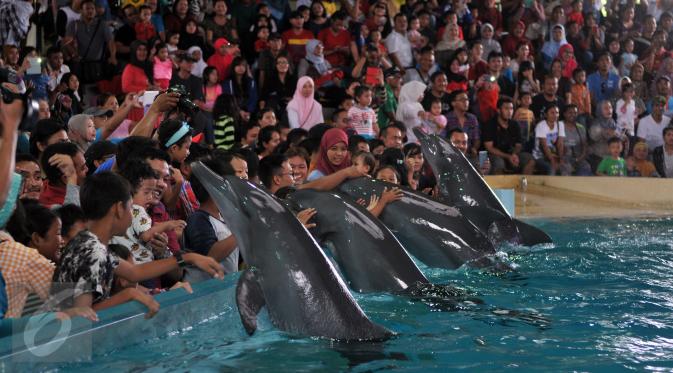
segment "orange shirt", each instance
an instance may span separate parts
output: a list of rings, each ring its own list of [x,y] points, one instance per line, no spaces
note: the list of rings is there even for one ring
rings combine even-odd
[[[590,94],[589,90],[587,86],[582,84],[573,84],[571,88],[571,96],[572,104],[575,104],[578,108],[578,114],[591,114],[591,101]]]

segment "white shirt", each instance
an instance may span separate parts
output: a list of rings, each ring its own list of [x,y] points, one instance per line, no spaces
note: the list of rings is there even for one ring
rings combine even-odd
[[[626,130],[626,133],[630,136],[635,136],[634,130],[635,120],[637,116],[636,111],[635,100],[631,100],[630,104],[625,104],[625,100],[621,99],[617,101],[615,109],[617,116],[617,130],[619,134],[621,131]]]
[[[544,154],[540,145],[539,139],[545,139],[547,145],[553,152],[556,148],[556,143],[558,139],[562,137],[565,138],[565,133],[564,126],[562,122],[560,122],[552,128],[550,129],[545,119],[537,124],[535,131],[535,135],[536,139],[535,143],[535,147],[533,151],[533,155],[535,159],[539,159],[544,158]]]
[[[212,216],[210,216],[209,219],[218,240],[219,241],[226,239],[232,235],[231,232],[223,221]],[[238,271],[239,253],[238,247],[236,247],[228,257],[224,259],[221,263],[223,265],[225,274],[232,273]]]
[[[663,129],[670,121],[672,119],[664,115],[660,123],[656,123],[651,114],[647,116],[643,118],[639,121],[639,125],[637,133],[637,137],[644,139],[648,145],[649,149],[653,149],[659,146],[663,146]]]
[[[413,56],[411,44],[407,38],[406,34],[401,34],[396,31],[392,31],[385,40],[385,45],[388,50],[389,54],[395,54],[400,63],[404,68],[408,68],[413,66]]]

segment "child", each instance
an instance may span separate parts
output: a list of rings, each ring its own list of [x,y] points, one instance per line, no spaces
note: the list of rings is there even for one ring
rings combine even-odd
[[[426,115],[426,119],[422,121],[422,129],[425,133],[432,134],[438,134],[445,128],[447,123],[447,119],[442,113],[442,104],[441,99],[436,98],[431,101],[430,111],[428,115]]]
[[[574,82],[571,87],[571,103],[577,106],[578,110],[578,121],[583,124],[586,124],[587,119],[591,114],[591,99],[589,90],[586,83],[586,71],[580,67],[577,67],[573,72],[573,80]]]
[[[354,166],[356,166],[359,171],[366,174],[366,175],[371,177],[376,167],[376,159],[371,153],[367,152],[356,152],[352,157],[352,162]]]
[[[259,28],[258,28],[256,33],[257,39],[255,42],[254,47],[256,53],[260,53],[265,50],[268,49],[268,39],[270,34],[269,29],[268,27],[264,26]]]
[[[154,251],[146,246],[156,235],[169,231],[177,231],[178,235],[186,225],[185,221],[177,220],[169,221],[152,225],[152,220],[146,210],[152,201],[158,179],[156,172],[145,161],[133,159],[126,163],[120,173],[131,185],[133,205],[132,210],[132,222],[124,236],[114,236],[110,242],[121,245],[129,249],[133,255],[135,262],[140,264],[149,262],[157,258],[162,258],[170,256],[170,251]]]
[[[223,93],[223,87],[218,83],[219,79],[218,73],[216,68],[210,66],[205,68],[203,72],[203,86],[205,103],[202,109],[208,112],[212,112],[215,104],[216,99]]]
[[[147,317],[151,317],[159,310],[159,304],[150,296],[134,288],[126,289],[114,295],[110,295],[115,276],[133,282],[137,282],[158,277],[172,270],[181,268],[188,264],[193,264],[218,278],[223,278],[222,268],[212,259],[195,253],[179,254],[170,258],[158,260],[139,265],[134,265],[116,257],[108,250],[107,243],[114,236],[123,235],[132,222],[132,206],[130,185],[120,176],[107,171],[87,177],[80,193],[81,206],[90,228],[81,232],[63,249],[61,259],[54,273],[53,280],[51,305],[58,307],[67,307],[71,305],[78,307],[91,307],[95,310],[105,309],[134,300],[148,307]],[[66,289],[67,285],[75,288]]]
[[[409,28],[407,32],[407,37],[412,46],[412,48],[417,50],[422,47],[422,36],[420,32],[419,33],[420,27],[420,21],[417,16],[412,16],[409,20]]]
[[[372,30],[369,35],[370,43],[371,44],[377,47],[377,48],[382,59],[386,61],[387,62],[389,62],[386,56],[388,55],[388,51],[383,42],[383,39],[381,31],[377,29],[378,30]]]
[[[139,21],[134,25],[135,30],[136,38],[142,41],[149,41],[157,36],[156,30],[151,20],[152,16],[152,11],[150,7],[146,5],[140,6],[139,15]]]
[[[479,108],[479,118],[481,123],[490,121],[497,113],[497,102],[500,92],[500,88],[494,75],[484,74],[477,82],[475,87],[477,90],[477,100]]]
[[[638,56],[633,53],[634,49],[634,40],[631,38],[627,38],[624,42],[624,51],[621,55],[621,62],[619,66],[619,76],[629,76],[632,67],[638,60]]]
[[[157,52],[153,59],[153,69],[154,85],[158,86],[162,90],[166,90],[169,86],[170,81],[172,77],[173,67],[174,67],[173,62],[169,57],[169,52],[168,45],[163,43],[159,43],[156,48]]]
[[[348,115],[351,125],[359,135],[367,139],[371,139],[378,135],[379,129],[377,123],[377,116],[374,110],[369,107],[372,101],[372,91],[370,87],[365,85],[360,85],[355,90],[356,104],[348,110]]]
[[[567,14],[566,21],[568,22],[573,21],[579,25],[584,25],[583,6],[582,0],[574,0],[572,3],[572,9],[568,15]]]
[[[617,133],[623,133],[632,138],[635,136],[635,123],[639,115],[634,98],[635,92],[633,84],[629,83],[622,84],[622,98],[618,100],[616,104],[617,124]]]
[[[532,96],[530,92],[523,92],[518,96],[517,108],[512,118],[518,123],[522,132],[522,141],[524,145],[524,151],[530,151],[531,147],[530,148],[531,133],[533,129],[534,114],[530,107],[532,103]]]
[[[626,162],[620,155],[622,151],[622,140],[618,137],[613,137],[608,140],[608,148],[610,155],[602,159],[597,169],[597,175],[602,176],[626,176],[627,174]]]
[[[180,34],[176,32],[177,33],[169,33],[167,39],[167,47],[170,58],[175,62],[173,63],[177,63],[178,46],[180,39]]]
[[[189,150],[192,142],[192,131],[187,123],[176,120],[165,120],[160,125],[158,132],[158,138],[161,149],[165,150],[169,155],[173,166],[179,169],[189,154]],[[198,208],[198,203],[190,186],[189,181],[185,180],[181,172],[177,171],[174,176],[177,176],[171,197],[165,200],[176,201],[175,205],[170,206],[166,206],[172,217],[178,218],[183,220]]]
[[[189,250],[212,258],[223,266],[225,274],[232,273],[238,271],[239,251],[235,238],[223,221],[216,203],[196,177],[193,181],[193,190],[200,203],[200,208],[189,216],[187,227],[185,231],[185,247]],[[234,171],[229,163],[225,163],[219,160],[206,160],[202,162],[214,172],[221,176],[228,174],[233,175]],[[210,278],[209,274],[196,268],[188,268],[185,280],[189,282],[200,282]]]

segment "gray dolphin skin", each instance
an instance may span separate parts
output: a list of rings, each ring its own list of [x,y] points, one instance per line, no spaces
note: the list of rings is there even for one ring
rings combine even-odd
[[[437,179],[441,198],[448,205],[457,207],[476,225],[485,232],[496,232],[499,239],[505,240],[530,246],[541,243],[548,243],[552,242],[551,238],[544,232],[539,229],[517,219],[512,218],[492,190],[462,152],[447,141],[436,135],[427,135],[417,129],[412,129],[420,142],[425,161],[430,165]]]
[[[322,243],[327,244],[351,288],[359,292],[401,292],[419,283],[425,284],[429,282],[399,242],[383,223],[369,213],[366,209],[351,200],[336,193],[306,189],[293,192],[286,200],[297,210],[315,208],[316,212],[311,221],[316,222],[316,227],[311,229],[311,233]]]
[[[482,259],[495,253],[495,248],[482,232],[456,209],[434,200],[423,194],[402,188],[403,196],[400,200],[388,204],[379,218],[392,232],[407,250],[418,259],[430,267],[436,267],[454,269],[468,263],[484,267]],[[348,180],[340,185],[339,190],[354,200],[361,199],[369,200],[372,194],[380,196],[385,188],[399,187],[394,184],[366,177]]]
[[[235,237],[244,259],[255,270],[248,270],[242,274],[237,287],[237,303],[242,322],[248,333],[253,334],[257,327],[257,315],[263,306],[267,307],[271,322],[279,329],[292,334],[343,340],[383,340],[393,335],[391,331],[371,321],[353,298],[347,286],[340,277],[320,247],[289,209],[275,197],[251,183],[234,176],[219,177],[199,161],[193,165],[193,171],[215,201],[222,216]]]

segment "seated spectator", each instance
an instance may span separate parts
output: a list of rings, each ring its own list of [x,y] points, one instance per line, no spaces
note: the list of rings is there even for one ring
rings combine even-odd
[[[144,5],[139,8],[139,20],[134,26],[136,37],[139,40],[143,41],[148,42],[157,37],[158,37],[158,33],[151,20],[152,16],[152,8],[146,5]]]
[[[568,104],[563,110],[563,124],[566,137],[564,141],[565,150],[564,155],[566,158],[561,171],[562,175],[570,175],[587,176],[592,175],[591,168],[587,160],[588,152],[588,141],[586,128],[577,121],[578,113],[578,107],[572,104]]]
[[[133,300],[137,301],[148,307],[148,317],[153,316],[159,310],[159,304],[150,296],[134,288],[130,288],[111,296],[111,289],[115,275],[134,283],[155,278],[169,271],[183,267],[187,264],[193,264],[220,279],[223,275],[221,266],[211,259],[194,253],[188,253],[139,265],[134,265],[112,255],[108,250],[106,242],[116,235],[123,235],[132,221],[131,191],[127,183],[121,176],[105,172],[88,178],[82,189],[82,208],[89,222],[89,229],[79,233],[63,250],[60,264],[54,273],[53,279],[55,287],[51,291],[61,291],[70,284],[75,284],[71,294],[63,299],[54,299],[55,306],[63,307],[71,304],[77,306],[91,306],[97,311]],[[99,268],[99,271],[92,271],[91,268]]]
[[[308,173],[309,154],[303,148],[299,147],[290,147],[286,153],[284,154],[287,158],[292,170],[293,175],[295,184],[299,185],[303,184],[306,180]]]
[[[663,145],[656,147],[652,154],[653,162],[659,175],[663,177],[669,178],[673,177],[673,127],[669,126],[663,129]]]
[[[299,62],[306,56],[306,45],[309,40],[315,39],[315,35],[310,31],[303,28],[305,20],[300,11],[293,11],[289,17],[291,28],[286,31],[282,34],[283,44],[286,45],[287,51],[291,61],[294,66],[298,66]]]
[[[280,112],[284,112],[289,102],[292,98],[297,82],[296,76],[291,72],[288,56],[280,54],[276,59],[274,67],[267,76],[260,98],[260,106],[270,107]],[[261,70],[260,77],[261,79]]]
[[[156,259],[170,257],[172,253],[168,250],[158,251],[148,247],[148,243],[157,235],[169,231],[182,232],[185,226],[185,221],[175,220],[154,224],[146,209],[150,207],[152,202],[159,176],[145,160],[133,159],[126,163],[120,173],[129,183],[132,193],[133,204],[132,209],[132,223],[123,235],[113,236],[110,242],[124,246],[132,253],[135,263],[140,264],[149,262]]]
[[[622,140],[618,137],[612,137],[608,142],[609,156],[604,157],[598,166],[596,174],[600,176],[627,176],[626,161],[621,157],[622,147]]]
[[[159,88],[153,85],[153,66],[149,56],[149,50],[148,46],[145,42],[137,40],[132,43],[130,47],[130,61],[123,70],[121,79],[122,91],[125,93],[136,93]],[[136,107],[131,110],[129,114],[128,119],[134,122],[139,121],[143,116],[143,108]]]
[[[659,177],[655,165],[647,159],[649,151],[646,142],[639,141],[633,147],[633,156],[626,159],[627,170],[628,176],[645,177]]]
[[[332,73],[333,71],[331,63],[324,58],[324,48],[321,42],[315,39],[307,40],[306,47],[306,53],[304,58],[299,62],[298,69],[298,76],[308,76],[313,79],[317,88],[322,87],[332,79]]]
[[[240,116],[245,121],[250,120],[250,115],[257,110],[258,93],[256,84],[249,69],[247,61],[242,57],[239,56],[234,58],[230,67],[229,78],[223,83],[223,92],[234,97],[240,109]]]
[[[636,135],[638,139],[647,142],[648,148],[652,150],[665,144],[662,134],[664,129],[670,124],[671,118],[663,115],[666,103],[666,98],[662,96],[656,96],[653,100],[652,110],[651,114],[639,120],[639,123]]]
[[[279,129],[275,126],[269,126],[261,129],[259,133],[258,148],[259,160],[274,153],[280,143],[280,133]]]
[[[188,0],[176,0],[173,4],[173,6],[170,13],[167,14],[164,19],[165,27],[168,32],[179,33],[183,28],[187,21],[194,19],[194,16],[191,11]]]
[[[560,171],[561,163],[565,161],[564,156],[564,140],[566,136],[563,123],[558,121],[559,115],[559,108],[555,105],[546,106],[545,115],[545,119],[537,124],[535,130],[535,147],[533,151],[533,156],[536,161],[536,166],[539,171],[544,174],[553,175]]]
[[[29,154],[17,154],[15,160],[15,166],[14,171],[22,176],[22,189],[19,193],[19,199],[26,199],[39,200],[41,194],[43,190],[43,183],[41,170],[38,162],[36,158]]]
[[[69,111],[68,118],[63,118],[67,121],[70,115],[74,115],[82,113],[83,109],[82,100],[79,93],[80,83],[78,76],[70,72],[64,74],[60,81],[60,86],[61,96],[65,96],[63,105],[67,107]]]
[[[55,210],[61,221],[61,236],[63,240],[63,247],[66,245],[80,232],[86,229],[87,222],[83,212],[79,206],[72,204],[67,204]]]
[[[49,78],[48,88],[50,93],[55,91],[63,76],[65,74],[70,72],[70,68],[64,64],[64,58],[63,53],[61,49],[55,46],[53,46],[47,50],[47,55],[46,53],[47,61],[46,67],[50,80]]]
[[[592,103],[598,103],[604,100],[611,100],[617,97],[619,93],[619,76],[612,70],[612,58],[610,52],[605,52],[599,56],[597,61],[598,70],[587,77],[587,85],[590,91]]]
[[[608,141],[614,137],[619,137],[623,142],[622,150],[628,147],[628,139],[624,132],[617,132],[617,124],[613,118],[612,104],[608,101],[602,101],[597,107],[596,112],[596,116],[592,122],[588,132],[589,138],[593,141],[589,149],[591,154],[588,160],[592,166],[592,168],[597,166],[601,159],[610,156]]]
[[[196,21],[192,19],[185,22],[183,27],[180,31],[180,40],[178,46],[179,50],[186,51],[192,46],[196,46],[202,49],[205,48],[205,41],[203,36],[199,30],[198,25]]]
[[[356,104],[348,110],[349,123],[352,129],[359,135],[367,139],[375,138],[379,131],[376,113],[370,106],[372,103],[372,89],[368,86],[361,85],[356,88],[355,95]]]
[[[396,114],[396,119],[405,125],[409,137],[409,141],[416,141],[416,138],[412,131],[413,128],[421,126],[422,119],[425,118],[425,111],[421,102],[423,99],[426,88],[426,85],[417,81],[411,81],[402,85],[399,96],[399,101]]]
[[[81,150],[86,151],[96,138],[96,128],[94,124],[93,119],[90,115],[84,114],[79,114],[72,116],[68,122],[68,137],[74,144],[78,145]]]
[[[348,153],[348,138],[344,130],[333,128],[326,131],[323,136],[320,143],[320,154],[315,169],[307,176],[307,181],[312,181],[334,173],[340,170],[347,168],[351,165],[350,157]]]
[[[88,171],[82,150],[76,144],[63,142],[51,145],[45,149],[41,162],[42,170],[46,176],[46,180],[44,184],[44,189],[40,197],[39,202],[46,207],[51,208],[56,205],[61,205],[72,203],[79,205],[79,186],[81,186]]]
[[[109,159],[114,157],[116,153],[117,149],[117,145],[111,142],[107,141],[98,141],[91,145],[84,154],[88,171],[87,176],[94,173],[103,163]]]
[[[481,34],[481,43],[483,47],[483,55],[488,56],[493,52],[502,53],[501,45],[494,37],[495,29],[490,23],[486,23],[482,25],[480,30]]]
[[[294,173],[286,155],[274,154],[261,159],[259,166],[260,166],[259,173],[261,183],[274,195],[279,190],[286,187],[291,187],[295,185]]]
[[[475,158],[481,146],[481,136],[479,127],[479,123],[476,116],[469,112],[470,101],[466,92],[462,91],[456,91],[452,93],[451,106],[453,110],[447,115],[447,124],[445,128],[442,132],[443,137],[448,138],[448,133],[455,128],[459,128],[468,134],[469,142],[468,152],[470,157]]]
[[[304,76],[299,79],[292,99],[288,104],[287,109],[288,120],[291,128],[302,128],[306,130],[310,130],[314,126],[319,123],[323,123],[324,121],[322,109],[322,105],[314,99],[315,84],[311,78]]]
[[[330,65],[334,66],[342,66],[347,65],[350,55],[350,48],[351,36],[344,26],[344,22],[346,18],[346,14],[340,11],[335,13],[329,18],[330,22],[329,27],[324,29],[317,34],[317,39],[323,44],[325,58]]]
[[[168,153],[172,164],[178,170],[172,174],[175,182],[172,190],[180,192],[172,196],[171,200],[166,202],[166,206],[173,217],[180,220],[184,220],[194,211],[198,208],[198,202],[192,192],[189,181],[185,180],[183,175],[179,170],[185,160],[189,155],[190,148],[192,141],[191,128],[186,123],[175,120],[165,120],[160,126],[158,132],[158,137],[160,148]]]
[[[403,131],[404,125],[400,122],[393,122],[393,124],[387,126],[381,130],[380,135],[380,139],[383,143],[384,149],[393,148],[401,149],[403,145],[405,136]],[[375,147],[370,146],[370,148],[373,153],[375,153]],[[383,151],[381,149],[381,154]]]
[[[206,32],[206,40],[207,44],[214,47],[214,41],[220,38],[224,38],[228,40],[238,40],[238,34],[235,25],[234,20],[229,18],[227,3],[225,0],[215,0],[213,3],[213,8],[214,12],[211,17],[207,17],[204,19],[203,26]]]
[[[221,94],[216,98],[213,108],[214,130],[214,144],[216,149],[229,150],[236,146],[235,139],[237,135],[237,128],[240,128],[240,110],[233,96],[226,94]],[[256,126],[257,130],[259,130],[259,126]]]
[[[514,108],[512,100],[507,97],[503,97],[498,102],[498,115],[483,127],[482,132],[482,138],[485,149],[489,152],[489,156],[492,166],[491,174],[502,174],[506,172],[514,173],[533,174],[535,166],[535,161],[530,154],[522,151],[522,146],[521,131],[517,122],[512,119]]]
[[[565,29],[563,25],[558,24],[553,27],[551,37],[548,41],[545,42],[541,50],[541,52],[544,64],[544,67],[548,72],[551,68],[552,60],[556,59],[562,46],[568,44],[565,35]]]
[[[214,41],[215,52],[207,59],[207,65],[215,67],[217,70],[220,81],[221,82],[228,78],[231,71],[231,65],[238,51],[238,48],[227,40],[228,39],[220,38]],[[190,58],[184,61],[193,61],[190,55]]]
[[[44,257],[57,264],[60,256],[60,251],[64,244],[61,234],[62,224],[58,215],[51,210],[39,204],[35,201],[30,201],[24,204],[24,208],[26,216],[26,227],[27,239],[22,244],[35,249]]]

